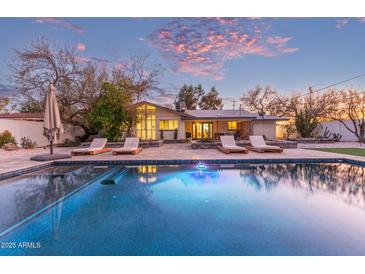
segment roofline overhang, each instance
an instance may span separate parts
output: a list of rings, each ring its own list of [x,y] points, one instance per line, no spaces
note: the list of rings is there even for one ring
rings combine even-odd
[[[193,117],[183,118],[183,120],[216,120],[249,120],[256,120],[256,117],[247,117],[243,116],[239,117],[235,116],[236,117],[201,117],[191,116]]]
[[[147,101],[144,100],[135,104],[139,105],[144,104],[148,104],[165,110],[170,112],[174,113],[183,117],[193,117],[193,116],[188,114],[184,112],[182,112],[172,109],[168,107],[163,106]]]

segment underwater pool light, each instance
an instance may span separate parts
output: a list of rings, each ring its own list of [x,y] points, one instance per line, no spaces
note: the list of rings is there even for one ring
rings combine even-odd
[[[206,167],[206,166],[203,162],[199,162],[197,165],[198,168],[201,169],[205,169]]]

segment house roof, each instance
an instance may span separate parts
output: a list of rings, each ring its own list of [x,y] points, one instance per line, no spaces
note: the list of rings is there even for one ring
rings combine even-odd
[[[257,113],[250,112],[244,109],[238,110],[227,109],[217,110],[186,110],[183,112],[178,111],[170,108],[146,101],[143,101],[138,104],[149,104],[154,106],[174,113],[181,116],[184,120],[188,120],[205,119],[209,120],[216,119],[214,120],[227,119],[242,119],[275,120],[288,120],[288,117],[282,117],[266,115],[264,117],[260,117]]]
[[[245,119],[272,120],[288,120],[288,118],[284,117],[270,116],[266,115],[262,117],[257,114],[243,109],[239,110],[228,110],[225,109],[221,110],[187,110],[185,111],[195,119]],[[193,118],[189,118],[187,119],[191,119]]]
[[[44,113],[2,113],[4,114],[0,114],[0,119],[12,119],[29,120],[43,120],[44,116]]]
[[[186,110],[185,112],[195,118],[208,119],[215,119],[244,118],[256,118],[257,115],[255,114],[242,109],[243,110],[228,110],[224,109],[222,110]]]

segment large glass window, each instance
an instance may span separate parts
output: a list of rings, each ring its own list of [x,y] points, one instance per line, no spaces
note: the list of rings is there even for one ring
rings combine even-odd
[[[142,105],[137,108],[138,113],[138,117],[136,126],[137,136],[138,137],[143,140],[155,140],[156,138],[156,109],[154,106],[148,105]]]
[[[160,125],[159,129],[162,130],[174,130],[178,128],[178,120],[160,120]]]
[[[238,129],[237,122],[238,121],[229,121],[228,124],[228,130],[237,130]]]

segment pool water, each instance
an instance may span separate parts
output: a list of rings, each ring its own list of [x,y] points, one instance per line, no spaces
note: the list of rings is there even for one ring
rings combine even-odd
[[[322,164],[211,165],[201,169],[194,165],[164,166],[144,166],[126,167],[126,172],[116,180],[116,184],[106,185],[96,180],[41,214],[16,227],[0,238],[0,254],[5,255],[365,255],[365,216],[364,167],[338,163]],[[20,214],[31,203],[43,198],[44,190],[53,176],[45,175],[49,182],[36,180],[40,184],[39,188],[31,188],[33,199],[23,185],[24,205],[14,204],[7,217],[11,225],[29,213]],[[80,170],[80,185],[86,184],[90,179],[99,176],[112,168],[87,167],[89,172],[85,172],[79,167],[56,167],[42,172],[47,174],[74,172]],[[7,196],[5,192],[14,193],[0,185],[0,195]],[[7,188],[20,182],[15,181],[6,183]],[[32,212],[41,206],[32,207]],[[11,212],[18,217],[9,217]],[[70,184],[67,178],[63,183]]]

